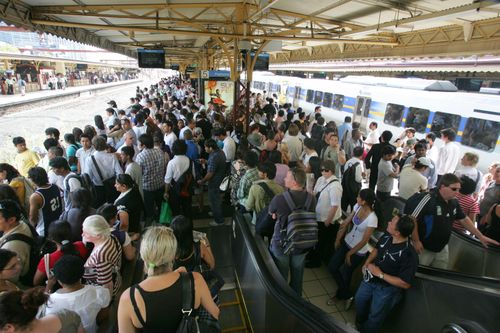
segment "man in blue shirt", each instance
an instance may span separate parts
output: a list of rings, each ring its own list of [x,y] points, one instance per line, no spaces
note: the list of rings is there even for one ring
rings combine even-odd
[[[346,116],[344,120],[344,123],[338,127],[338,135],[340,143],[343,146],[345,138],[347,138],[346,134],[347,134],[352,131],[352,127],[351,123],[352,119],[350,116]]]

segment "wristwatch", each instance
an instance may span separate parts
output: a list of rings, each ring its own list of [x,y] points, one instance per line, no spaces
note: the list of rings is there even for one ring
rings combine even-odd
[[[384,273],[380,273],[378,277],[380,278],[378,279],[384,280]]]

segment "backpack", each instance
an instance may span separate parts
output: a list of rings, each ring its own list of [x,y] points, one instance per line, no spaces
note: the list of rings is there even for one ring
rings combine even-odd
[[[193,162],[191,160],[188,168],[181,176],[176,183],[176,186],[178,186],[179,192],[178,192],[180,197],[183,198],[187,198],[191,197],[194,193],[194,178],[192,172],[192,166]]]
[[[302,254],[315,246],[318,242],[318,229],[315,212],[307,211],[306,208],[310,206],[314,197],[308,193],[305,204],[302,206],[297,206],[294,202],[290,192],[286,191],[283,195],[286,202],[291,212],[287,217],[287,221],[280,231],[281,235],[281,246],[284,254],[287,255]]]
[[[357,162],[355,163],[345,170],[342,176],[341,183],[344,195],[346,195],[350,197],[357,196],[359,192],[361,189],[361,183],[356,182],[356,170],[357,166],[361,163]]]
[[[26,274],[20,277],[20,281],[23,285],[28,286],[33,286],[33,279],[36,272],[39,261],[43,258],[44,254],[50,252],[50,250],[56,250],[48,246],[52,243],[43,239],[43,238],[38,235],[35,229],[31,224],[24,222],[19,223],[25,223],[29,226],[32,236],[32,237],[27,236],[23,234],[17,233],[12,234],[6,237],[6,238],[2,243],[0,247],[3,247],[3,245],[11,241],[21,241],[28,244],[30,246],[29,259],[29,266],[28,270]]]
[[[88,190],[90,194],[90,197],[91,201],[89,202],[93,202],[96,197],[96,191],[95,186],[90,177],[87,173],[82,173],[81,175],[73,174],[66,178],[65,187],[65,188],[69,189],[69,179],[74,178],[76,178],[80,183],[82,188],[84,188]]]
[[[273,216],[269,214],[269,204],[272,199],[275,195],[275,194],[269,187],[266,183],[262,182],[257,184],[266,192],[267,205],[258,213],[256,215],[255,233],[262,236],[262,237],[266,237],[271,238],[274,232],[274,228],[276,220],[271,217]]]

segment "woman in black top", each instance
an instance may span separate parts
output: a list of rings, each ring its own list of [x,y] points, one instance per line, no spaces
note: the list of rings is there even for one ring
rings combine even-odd
[[[174,271],[172,270],[177,248],[177,242],[172,229],[162,226],[158,226],[147,229],[141,243],[140,252],[148,278],[124,291],[121,297],[118,310],[118,324],[120,333],[130,333],[140,331],[145,333],[154,332],[162,332],[166,333],[175,332],[182,318],[182,285],[179,272],[185,272],[184,267]],[[201,305],[216,319],[219,315],[219,309],[213,301],[208,288],[202,276],[198,273],[191,273],[194,280],[194,307],[196,311]]]
[[[136,233],[140,232],[140,216],[144,206],[143,201],[137,186],[129,174],[119,174],[116,179],[115,188],[120,194],[114,203],[118,210],[118,215],[120,222],[120,229],[128,231],[130,233]]]
[[[500,205],[497,203],[490,208],[490,210],[481,223],[484,223],[488,225],[488,227],[485,232],[485,235],[495,240],[500,242]]]

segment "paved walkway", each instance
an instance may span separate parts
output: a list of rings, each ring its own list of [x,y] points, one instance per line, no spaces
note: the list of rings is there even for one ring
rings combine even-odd
[[[0,108],[10,106],[28,103],[46,99],[49,98],[54,98],[58,97],[87,91],[97,90],[110,87],[133,83],[134,82],[141,82],[143,79],[135,79],[133,80],[128,80],[109,83],[104,83],[92,85],[88,85],[75,87],[69,87],[63,90],[43,90],[27,93],[24,97],[20,94],[12,95],[0,95]]]

